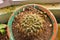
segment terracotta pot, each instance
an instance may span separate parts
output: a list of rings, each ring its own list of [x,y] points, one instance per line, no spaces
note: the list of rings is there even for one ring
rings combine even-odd
[[[34,5],[36,7],[40,7],[40,9],[47,13],[47,14],[51,20],[53,25],[53,32],[51,38],[48,40],[55,40],[57,33],[58,28],[56,19],[55,18],[53,14],[46,8],[39,4],[26,4],[28,5],[21,6],[21,7],[16,9],[15,12],[14,11],[10,18],[8,22],[8,26],[10,27],[11,36],[10,34],[11,38],[9,39],[14,40],[15,40],[13,35],[12,28],[12,23],[14,19],[15,15],[17,15],[19,11],[21,12],[22,11],[24,10],[22,9],[28,6]]]
[[[8,38],[10,38],[10,34],[8,26],[4,24],[0,24],[0,26],[7,28],[6,29]]]

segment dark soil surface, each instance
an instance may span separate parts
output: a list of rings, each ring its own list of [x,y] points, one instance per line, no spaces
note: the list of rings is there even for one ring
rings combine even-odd
[[[51,21],[47,15],[46,12],[44,12],[40,10],[36,9],[32,6],[27,6],[29,7],[25,8],[25,10],[20,13],[19,11],[19,13],[15,18],[13,22],[12,27],[13,33],[15,40],[49,40],[52,35],[52,31],[53,29]],[[39,32],[35,34],[34,32],[33,34],[28,36],[27,33],[23,33],[26,31],[23,32],[21,28],[21,23],[20,23],[25,15],[29,14],[27,13],[31,14],[32,12],[32,14],[37,13],[35,14],[40,16],[38,17],[44,18],[44,22],[42,24],[44,25],[40,28],[42,29],[39,29]]]

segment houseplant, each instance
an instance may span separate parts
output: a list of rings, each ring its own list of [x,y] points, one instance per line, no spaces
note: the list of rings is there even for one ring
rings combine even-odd
[[[9,34],[10,36],[9,29],[5,24],[0,24],[0,40],[9,40]]]
[[[40,10],[40,11],[42,10],[43,14],[46,14],[50,21],[52,25],[52,34],[51,37],[48,40],[55,40],[56,37],[56,34],[57,34],[57,29],[59,29],[57,28],[57,23],[55,18],[52,13],[47,9],[46,8],[40,5],[37,4],[28,4],[20,7],[20,8],[17,9],[17,10],[15,10],[15,12],[11,16],[8,22],[8,25],[10,29],[10,33],[12,34],[10,35],[11,37],[10,37],[11,40],[15,40],[16,37],[14,36],[14,33],[13,30],[12,30],[13,28],[12,28],[13,26],[12,25],[13,25],[13,22],[14,22],[16,15],[18,15],[19,13],[24,12],[24,11],[26,7],[32,6],[38,10]],[[39,19],[39,17],[36,18]],[[28,32],[28,35],[29,35],[29,32]],[[26,40],[28,40],[27,38]],[[30,15],[30,14],[27,14]],[[36,15],[34,16],[35,17]],[[21,29],[20,32],[21,32]],[[44,27],[44,25],[43,26]],[[22,13],[23,14],[23,13]],[[17,21],[16,21],[17,22]],[[23,23],[24,23],[24,22]],[[15,25],[16,26],[16,25]],[[51,25],[50,25],[51,26]],[[34,33],[33,33],[34,34]],[[14,37],[15,37],[15,38]],[[44,40],[44,39],[43,39]],[[46,39],[45,40],[46,40]]]

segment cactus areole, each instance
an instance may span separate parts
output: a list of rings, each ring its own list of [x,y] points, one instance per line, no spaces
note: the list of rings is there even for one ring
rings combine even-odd
[[[21,12],[19,11],[17,15],[16,14],[12,25],[13,34],[15,39],[16,40],[49,40],[51,38],[52,34],[53,30],[52,32],[53,29],[52,22],[48,15],[46,14],[47,13],[39,9],[41,8],[33,6],[28,6],[24,8],[23,7]]]

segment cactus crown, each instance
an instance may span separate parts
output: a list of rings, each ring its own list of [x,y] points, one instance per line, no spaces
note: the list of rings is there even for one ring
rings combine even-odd
[[[35,33],[39,32],[39,31],[42,26],[42,24],[40,23],[42,23],[44,19],[40,17],[38,16],[40,15],[34,14],[26,14],[23,18],[21,22],[21,25],[24,30],[24,32],[28,34],[31,33]]]

